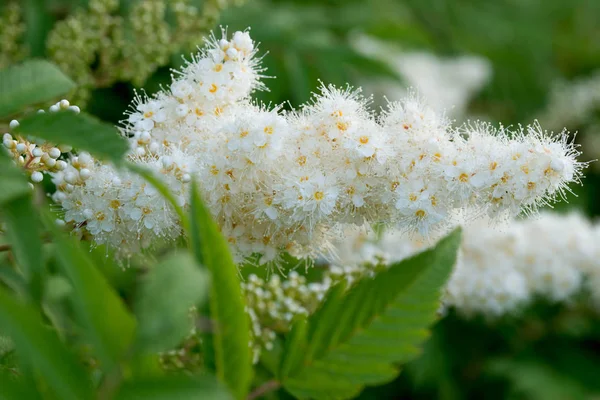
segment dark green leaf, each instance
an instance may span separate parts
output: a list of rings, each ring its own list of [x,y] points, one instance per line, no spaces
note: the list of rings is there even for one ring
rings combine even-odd
[[[114,399],[117,400],[196,400],[200,399],[221,400],[229,400],[233,397],[212,377],[208,376],[202,376],[200,377],[166,377],[132,381],[123,384]]]
[[[136,345],[146,351],[160,352],[175,348],[190,332],[192,321],[190,314],[190,308],[200,303],[207,294],[209,277],[205,271],[200,269],[192,255],[185,253],[171,255],[160,263],[152,267],[151,271],[143,279],[135,308],[138,319],[138,329]]]
[[[0,70],[0,118],[5,118],[22,110],[26,107],[48,101],[56,98],[68,92],[74,88],[75,84],[67,77],[54,65],[46,61],[40,60],[32,60],[16,65]]]
[[[119,134],[118,130],[113,126],[102,122],[94,117],[83,113],[77,114],[69,110],[55,112],[37,113],[20,120],[20,126],[13,131],[18,134],[28,135],[46,140],[54,143],[70,145],[82,150],[88,151],[99,158],[110,160],[119,163],[129,148],[127,140]]]
[[[5,374],[0,373],[0,400],[17,400],[28,399],[34,400],[40,398],[39,394],[30,386],[16,379]]]
[[[51,218],[46,217],[46,228],[52,232],[59,266],[72,284],[71,300],[78,319],[84,328],[86,336],[92,345],[94,353],[99,357],[105,368],[113,367],[119,362],[132,343],[135,329],[135,320],[126,308],[121,299],[94,264],[90,257],[82,248],[79,242],[74,238],[70,238],[60,231]]]
[[[212,325],[212,332],[204,336],[214,352],[217,378],[225,382],[236,398],[241,399],[245,397],[250,386],[252,361],[249,345],[250,338],[248,317],[245,312],[245,307],[237,268],[232,259],[227,243],[221,234],[217,225],[202,202],[196,183],[193,180],[191,207],[190,236],[190,243],[197,260],[209,270],[212,281],[209,306]]]
[[[0,190],[0,205],[31,193],[31,189],[23,172],[18,169],[5,153],[3,149],[0,149],[0,186],[3,190]]]
[[[288,340],[288,349],[295,343],[303,344],[304,348],[299,351],[285,352],[280,377],[285,388],[299,398],[330,399],[354,397],[366,385],[381,384],[391,380],[399,373],[396,364],[407,362],[418,353],[418,346],[428,335],[427,327],[435,321],[442,287],[449,275],[454,264],[460,239],[460,231],[457,230],[433,248],[389,267],[372,278],[364,279],[345,292],[343,285],[338,285],[331,290],[320,309],[308,319],[307,329],[303,332],[296,325]]]
[[[7,236],[11,244],[13,253],[23,272],[28,284],[29,294],[32,298],[39,302],[42,294],[42,276],[44,269],[44,261],[42,253],[42,245],[40,228],[37,216],[32,204],[32,197],[29,193],[28,195],[17,198],[5,204],[2,215],[6,225]]]
[[[0,290],[0,328],[9,334],[14,341],[19,356],[38,372],[60,399],[70,399],[77,400],[94,398],[90,382],[83,369],[59,340],[55,333],[44,326],[38,313],[30,306],[21,303],[7,294],[4,290]]]

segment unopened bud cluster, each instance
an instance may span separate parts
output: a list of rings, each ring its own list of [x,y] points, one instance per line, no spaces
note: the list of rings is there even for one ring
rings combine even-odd
[[[262,347],[270,351],[277,333],[288,331],[293,319],[300,315],[308,315],[315,311],[332,283],[327,279],[318,283],[308,283],[305,277],[292,270],[284,280],[277,273],[265,280],[251,274],[242,285],[243,292],[246,299],[247,311],[251,321],[252,343],[255,361],[259,358]]]
[[[293,112],[252,104],[249,94],[264,87],[255,47],[248,32],[235,32],[232,37],[212,38],[206,47],[174,75],[171,85],[153,97],[137,96],[121,130],[131,143],[130,160],[159,172],[184,209],[188,204],[190,182],[196,176],[204,199],[223,232],[238,263],[260,254],[259,263],[276,262],[283,251],[302,258],[329,254],[331,238],[345,225],[367,226],[384,223],[405,231],[418,231],[425,236],[453,225],[456,213],[493,215],[506,212],[514,215],[552,201],[566,190],[568,183],[579,179],[583,165],[576,160],[577,152],[564,133],[555,137],[543,131],[537,124],[511,131],[479,122],[456,129],[413,94],[391,104],[376,117],[359,91],[323,85],[310,103]],[[77,165],[55,176],[59,190],[54,197],[66,210],[66,221],[84,225],[98,243],[109,243],[125,251],[148,246],[157,240],[175,238],[182,232],[175,214],[147,183],[138,178],[116,171],[110,164],[91,163],[89,179],[79,179],[66,191],[59,185]]]
[[[53,144],[37,138],[28,138],[17,135],[13,136],[10,132],[3,135],[2,142],[4,147],[12,157],[17,165],[23,168],[30,178],[32,182],[37,183],[42,181],[44,172],[58,173],[60,171],[67,169],[68,165],[64,158],[63,154],[71,151],[71,146]],[[49,108],[49,112],[56,112],[60,110],[68,110],[77,113],[81,112],[79,107],[70,104],[68,100],[62,100]],[[19,126],[18,120],[11,120],[8,127],[12,130]],[[38,113],[44,113],[44,110],[39,110]]]
[[[26,25],[23,18],[23,12],[22,8],[19,4],[18,0],[9,0],[0,4],[0,69],[4,68],[13,63],[20,61],[27,53],[23,45],[24,33],[26,29]]]
[[[49,33],[47,43],[47,52],[50,58],[66,73],[77,82],[78,88],[72,96],[81,104],[86,104],[93,88],[112,86],[116,81],[131,82],[137,86],[142,85],[159,67],[169,64],[172,55],[185,51],[191,51],[214,26],[218,19],[221,11],[232,2],[227,0],[205,0],[201,7],[190,0],[148,0],[132,2],[121,0],[90,0],[86,8],[78,8],[64,19],[57,22]],[[126,15],[121,14],[123,9],[127,10]]]

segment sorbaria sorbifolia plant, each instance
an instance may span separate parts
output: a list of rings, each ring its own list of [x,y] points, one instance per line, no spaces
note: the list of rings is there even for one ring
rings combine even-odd
[[[179,246],[186,241],[194,257],[188,265],[179,258],[148,267],[151,278],[142,289],[136,315],[142,322],[137,338],[153,356],[162,353],[165,368],[186,369],[185,363],[169,352],[189,334],[188,311],[201,301],[195,296],[195,281],[178,276],[178,266],[185,264],[194,272],[200,263],[211,274],[210,304],[194,309],[193,343],[181,350],[198,368],[213,371],[238,399],[245,398],[250,389],[252,360],[271,378],[255,382],[250,399],[281,387],[298,398],[351,398],[366,386],[387,382],[399,373],[396,365],[411,360],[440,308],[440,294],[455,262],[461,234],[457,230],[422,253],[404,244],[399,259],[378,258],[372,267],[350,268],[350,264],[336,265],[348,249],[338,241],[353,230],[394,229],[415,239],[432,240],[459,224],[485,215],[491,222],[534,210],[563,196],[572,182],[579,182],[585,164],[576,160],[579,152],[565,131],[556,135],[544,131],[537,123],[511,130],[478,121],[455,128],[414,93],[376,113],[358,89],[323,84],[310,102],[293,111],[252,102],[252,92],[265,89],[266,74],[249,30],[215,36],[179,70],[173,71],[172,83],[152,97],[139,93],[119,126],[120,137],[64,100],[32,117],[10,123],[2,143],[17,165],[22,166],[34,184],[49,176],[56,189],[50,198],[61,207],[57,223],[91,241],[125,264],[140,252]],[[250,274],[240,285],[238,265],[264,272],[274,265],[284,270],[294,262],[314,263],[320,259],[332,265],[319,280],[311,281],[292,271],[285,280]],[[86,296],[101,275],[84,282],[85,252],[69,259],[67,244],[57,254],[79,296]],[[171,314],[167,297],[156,294],[164,285],[171,295],[185,298]],[[81,321],[108,335],[116,333],[89,315]],[[99,311],[104,303],[88,299],[75,309]],[[459,267],[447,287],[447,300],[460,282]],[[119,356],[135,355],[139,346],[128,342]],[[46,218],[46,228],[60,238],[56,223]],[[139,328],[122,306],[132,332]],[[104,336],[93,333],[90,342],[102,345]],[[155,308],[163,311],[161,319],[150,318]],[[202,349],[193,355],[185,353],[192,347]],[[148,371],[138,366],[136,374]]]

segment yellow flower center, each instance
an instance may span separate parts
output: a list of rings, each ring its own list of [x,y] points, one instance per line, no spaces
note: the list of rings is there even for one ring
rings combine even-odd
[[[322,191],[318,191],[314,193],[314,196],[315,200],[320,201],[324,198],[324,193]]]

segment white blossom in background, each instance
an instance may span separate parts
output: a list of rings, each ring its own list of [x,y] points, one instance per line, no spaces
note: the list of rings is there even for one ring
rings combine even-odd
[[[467,220],[479,215],[515,215],[553,201],[565,193],[569,183],[579,181],[584,164],[575,160],[579,153],[565,132],[555,135],[543,131],[538,124],[512,130],[477,122],[457,128],[413,93],[389,105],[377,116],[370,108],[370,101],[357,90],[323,85],[308,104],[289,112],[252,103],[249,97],[254,90],[263,89],[260,61],[248,32],[235,32],[229,39],[224,31],[221,39],[214,38],[180,70],[174,72],[172,85],[152,97],[137,95],[120,129],[131,145],[129,160],[154,171],[162,178],[184,209],[188,206],[190,181],[197,178],[205,201],[227,239],[237,263],[251,258],[259,263],[276,262],[284,251],[298,258],[335,257],[332,240],[344,225],[369,228],[383,224],[403,232],[417,232],[426,237],[441,234],[460,221],[454,216],[463,215]],[[88,232],[96,243],[108,243],[126,256],[161,241],[177,239],[182,232],[178,217],[161,196],[141,178],[92,159],[88,153],[69,154],[64,169],[50,172],[58,190],[52,197],[65,211],[64,221]],[[7,148],[16,144],[7,137]]]
[[[357,50],[367,56],[377,59],[386,64],[402,78],[404,82],[399,82],[389,79],[380,79],[365,81],[363,87],[374,93],[382,95],[393,101],[401,100],[408,94],[407,87],[412,87],[428,100],[428,105],[438,112],[446,112],[455,117],[463,116],[466,112],[470,100],[490,81],[492,74],[491,63],[483,57],[468,55],[457,57],[441,57],[432,53],[421,51],[410,51],[365,35],[355,37],[354,43]]]
[[[495,223],[486,217],[476,220],[465,226],[456,264],[445,290],[444,305],[467,315],[481,314],[493,317],[514,313],[537,297],[553,302],[569,301],[584,289],[588,290],[596,299],[600,300],[600,289],[591,287],[600,281],[600,247],[597,240],[600,236],[600,225],[594,225],[579,214],[574,213],[566,215],[545,212],[528,219],[508,221],[502,224]],[[344,256],[331,265],[330,273],[339,276],[350,276],[352,280],[371,274],[374,268],[402,260],[426,248],[431,244],[396,231],[386,231],[378,239],[374,233],[348,229],[343,240],[336,244]]]
[[[572,130],[579,130],[579,141],[585,146],[588,157],[595,159],[600,158],[600,121],[597,116],[600,109],[600,69],[588,76],[579,78],[573,81],[561,81],[552,85],[545,108],[536,116],[543,124],[551,129],[558,127],[565,127]],[[599,163],[594,163],[590,166],[598,172],[600,168]]]
[[[564,127],[571,129],[575,129],[589,122],[600,107],[600,71],[597,71],[587,77],[580,78],[572,82],[563,81],[555,83],[550,91],[548,103],[543,111],[538,115],[538,119],[551,129],[561,129]]]

